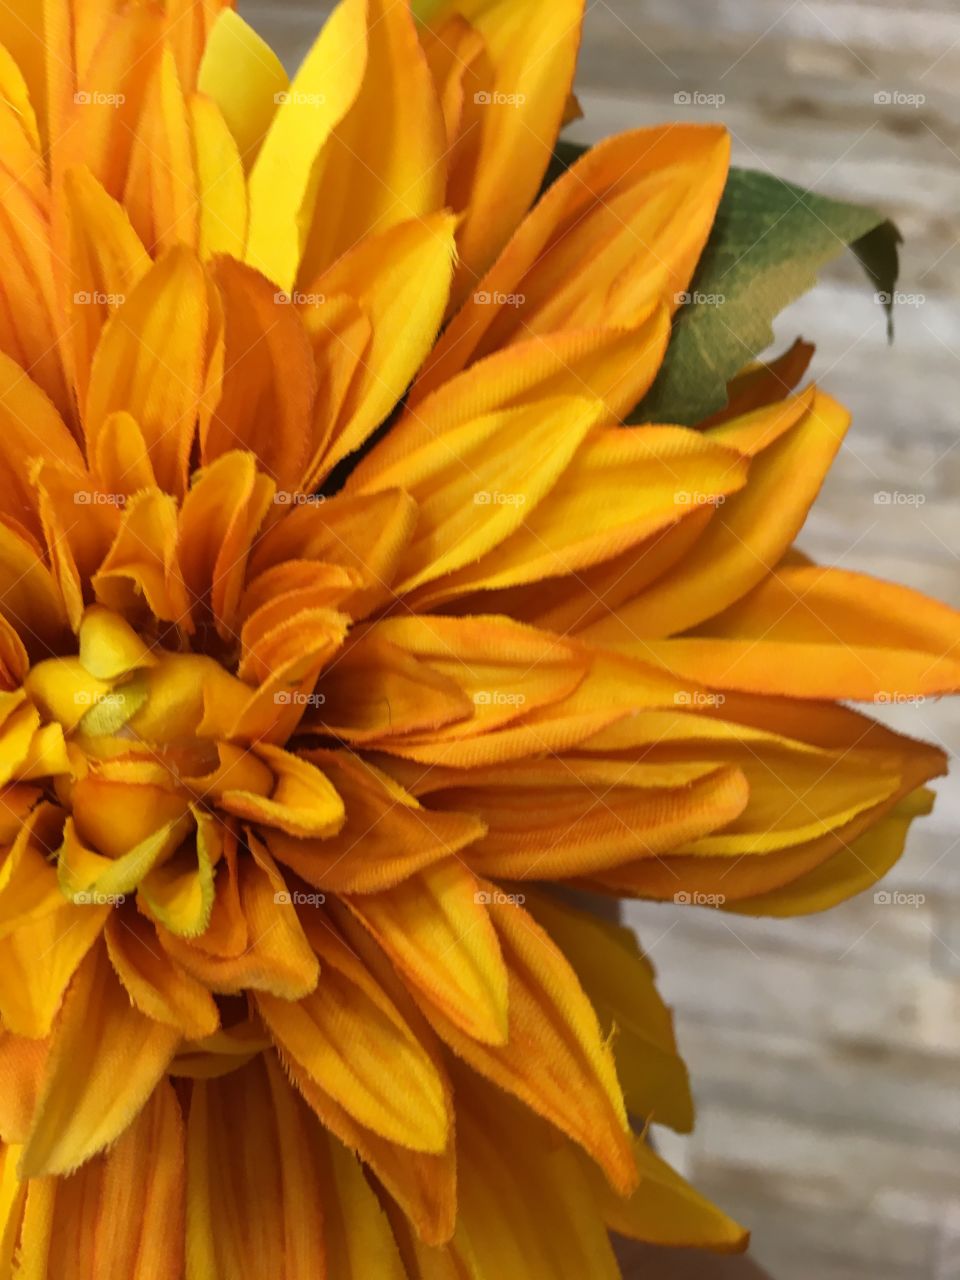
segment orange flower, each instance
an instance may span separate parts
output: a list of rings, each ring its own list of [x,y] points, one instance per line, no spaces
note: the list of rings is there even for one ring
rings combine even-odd
[[[342,0],[292,83],[261,39],[218,0],[167,0],[167,6],[52,0],[37,14],[22,0],[0,10],[3,303],[0,313],[0,997],[1,1276],[156,1279],[616,1277],[607,1228],[660,1243],[742,1248],[746,1236],[633,1136],[629,1116],[690,1128],[692,1109],[668,1014],[632,937],[544,888],[550,882],[776,914],[820,909],[872,883],[894,859],[943,757],[830,701],[953,691],[960,683],[956,614],[903,589],[811,565],[790,549],[848,424],[844,410],[812,387],[701,429],[619,426],[653,381],[668,339],[671,303],[690,281],[725,182],[729,143],[719,128],[666,126],[607,141],[534,201],[568,103],[583,0],[451,0],[420,30],[405,0]]]

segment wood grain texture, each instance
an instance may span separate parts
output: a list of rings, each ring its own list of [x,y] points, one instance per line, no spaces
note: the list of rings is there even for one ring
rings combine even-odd
[[[586,114],[569,135],[585,142],[631,126],[678,118],[723,119],[733,134],[734,162],[771,171],[825,193],[873,202],[897,220],[906,239],[894,347],[886,346],[882,312],[849,256],[832,267],[816,291],[792,307],[776,324],[779,347],[799,334],[818,343],[813,374],[854,411],[854,428],[800,541],[817,559],[893,578],[960,605],[960,354],[960,224],[960,10],[947,0],[908,5],[888,0],[589,0],[578,90]],[[699,1129],[689,1141],[666,1138],[665,1149],[696,1183],[754,1229],[755,1255],[776,1280],[955,1280],[960,1272],[960,789],[953,779],[940,784],[936,813],[918,828],[890,884],[926,897],[919,907],[874,904],[871,894],[818,918],[774,923],[643,904],[629,911],[672,999],[699,1100]],[[327,6],[272,0],[243,9],[292,65],[301,57]],[[960,707],[932,702],[885,717],[954,751],[960,739]],[[721,108],[688,106],[674,98],[680,93],[724,95]],[[884,490],[920,497],[887,506],[875,500]],[[659,1275],[647,1259],[632,1264],[638,1277]],[[676,1257],[663,1274],[681,1275]]]

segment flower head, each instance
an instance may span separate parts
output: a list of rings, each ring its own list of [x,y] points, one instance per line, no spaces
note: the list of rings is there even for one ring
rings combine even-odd
[[[4,303],[0,325],[0,1126],[6,1215],[1,1267],[47,1258],[45,1274],[203,1280],[256,1276],[511,1277],[616,1276],[607,1228],[653,1241],[742,1248],[745,1233],[671,1172],[633,1131],[650,1119],[687,1130],[693,1113],[669,1018],[633,938],[550,885],[774,914],[820,909],[872,883],[896,856],[943,757],[835,703],[946,692],[960,684],[956,614],[903,589],[811,564],[790,548],[845,432],[847,413],[815,387],[794,394],[754,373],[730,412],[703,428],[619,425],[653,382],[725,183],[729,143],[720,128],[668,126],[625,134],[594,149],[535,201],[568,103],[583,0],[449,0],[419,29],[406,0],[342,0],[292,82],[253,30],[217,0],[140,5],[52,0],[41,24],[24,4],[1,11]]]

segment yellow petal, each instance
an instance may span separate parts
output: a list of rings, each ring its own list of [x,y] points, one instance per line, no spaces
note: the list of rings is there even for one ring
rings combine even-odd
[[[131,1280],[181,1280],[183,1251],[170,1243],[182,1238],[184,1209],[183,1126],[178,1103],[171,1087],[163,1081],[140,1113],[109,1150],[69,1176],[30,1181],[20,1243],[21,1274],[29,1280],[53,1280],[54,1276],[69,1275],[76,1280],[94,1280],[114,1269]]]
[[[559,397],[486,414],[447,429],[424,411],[398,425],[384,444],[370,453],[349,478],[348,493],[367,493],[393,487],[405,488],[417,501],[419,513],[416,531],[399,564],[397,591],[407,591],[475,561],[514,533],[556,483],[581,442],[603,412],[601,403],[573,397]]]
[[[313,990],[317,983],[318,969],[316,958],[304,935],[282,878],[255,843],[255,857],[242,857],[236,868],[236,907],[240,919],[224,920],[231,915],[229,879],[222,866],[217,875],[217,897],[208,931],[195,939],[181,938],[161,927],[157,930],[162,946],[181,967],[213,992],[236,995],[246,990],[267,991],[283,1001],[297,1001]]]
[[[248,24],[228,7],[220,14],[209,35],[199,68],[198,89],[217,104],[235,140],[245,168],[249,169],[256,158],[261,143],[277,110],[278,98],[286,93],[290,83],[285,70],[274,52]]]
[[[196,170],[199,213],[198,246],[201,257],[206,260],[218,253],[241,259],[245,250],[247,223],[247,194],[242,159],[236,143],[217,104],[202,95],[193,95],[188,102],[194,161]]]
[[[743,1253],[749,1242],[749,1233],[698,1192],[653,1151],[642,1139],[637,1139],[634,1148],[641,1179],[640,1187],[626,1202],[614,1196],[594,1178],[598,1198],[608,1226],[620,1235],[657,1245],[705,1248],[722,1253]]]
[[[197,626],[212,618],[220,635],[227,640],[235,639],[236,614],[243,588],[248,555],[271,503],[274,486],[268,478],[258,471],[253,454],[236,450],[223,454],[196,473],[180,509],[177,554],[186,586],[192,601],[192,615]]]
[[[686,1067],[677,1049],[670,1012],[657,991],[652,965],[641,952],[632,931],[577,908],[555,896],[527,890],[525,904],[572,964],[598,1015],[603,1029],[611,1034],[617,1066],[628,1112],[686,1133],[692,1129],[694,1113]]]
[[[328,299],[352,296],[369,325],[369,340],[357,354],[356,370],[335,421],[319,425],[326,427],[321,439],[332,437],[324,453],[308,469],[305,486],[308,490],[340,460],[359,447],[398,403],[429,352],[442,322],[452,277],[455,220],[445,212],[403,222],[381,234],[364,237],[310,284],[302,316],[313,341],[320,369],[332,339],[328,324]],[[334,333],[332,343],[341,345],[345,338]]]
[[[667,653],[654,645],[658,658],[686,675],[695,669],[698,679],[717,688],[737,688],[756,693],[827,699],[871,699],[881,703],[954,692],[960,685],[960,614],[915,591],[850,571],[809,566],[782,566],[740,601],[699,629],[695,636],[673,641]]]
[[[135,1007],[151,1019],[173,1027],[188,1038],[199,1038],[214,1034],[219,1024],[219,1012],[210,992],[179,968],[163,950],[151,925],[136,910],[113,911],[107,922],[105,940],[112,965]]]
[[[461,81],[459,88],[462,105],[457,133],[462,141],[452,154],[449,199],[456,211],[466,210],[458,239],[462,261],[461,276],[463,289],[484,274],[537,195],[561,124],[573,77],[584,6],[583,0],[545,0],[517,5],[506,0],[493,4],[480,0],[450,0],[430,20],[436,44],[445,50],[455,21],[466,22],[482,43],[483,57],[471,59],[461,71],[463,52],[453,60]]]
[[[64,904],[34,921],[20,925],[0,942],[0,1014],[6,1027],[18,1034],[42,1038],[49,1033],[67,987],[77,968],[101,932],[110,906]],[[37,964],[37,956],[43,957],[43,964]]]
[[[385,230],[402,221],[425,218],[445,204],[446,156],[445,131],[436,93],[409,6],[386,0],[366,0],[366,35],[350,32],[357,46],[342,48],[335,74],[323,87],[331,97],[331,85],[352,87],[353,67],[366,50],[366,65],[358,88],[344,115],[338,118],[322,152],[314,179],[321,193],[339,193],[318,203],[316,212],[304,201],[300,213],[309,229],[304,248],[300,279],[310,281],[364,236]],[[320,41],[343,13],[354,12],[353,0],[348,0],[330,19]],[[295,99],[302,78],[298,74],[290,89]]]
[[[85,614],[79,636],[79,660],[84,669],[98,680],[108,681],[127,674],[136,668],[153,666],[157,660],[152,651],[123,619],[99,606],[92,606]]]
[[[65,999],[62,1014],[54,1032],[46,1075],[33,1126],[21,1158],[22,1177],[68,1173],[119,1137],[136,1116],[163,1075],[181,1036],[177,1030],[148,1018],[131,1005],[110,964],[105,947],[98,945],[81,965]],[[123,1063],[123,1072],[116,1072],[115,1063]]]
[[[467,566],[417,599],[420,606],[436,604],[463,593],[537,582],[544,578],[574,575],[669,529],[689,511],[691,504],[717,504],[745,485],[747,464],[738,452],[705,438],[701,433],[680,428],[651,426],[630,431],[615,427],[599,428],[590,434],[559,481],[518,530],[476,564]]]
[[[294,286],[314,215],[325,148],[332,133],[359,95],[367,61],[367,17],[365,0],[347,0],[334,10],[293,80],[288,93],[283,92],[249,176],[250,219],[246,261],[288,292]],[[264,73],[274,78],[275,65],[269,58],[265,70],[252,82],[257,87]],[[262,107],[250,119],[259,128],[263,118]],[[239,68],[231,64],[230,75],[235,76]],[[343,190],[343,198],[349,203],[349,194]],[[256,88],[262,104],[262,89]]]

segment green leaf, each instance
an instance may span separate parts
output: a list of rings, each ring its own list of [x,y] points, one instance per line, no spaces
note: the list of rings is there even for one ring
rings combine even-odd
[[[898,267],[897,246],[901,238],[895,226],[872,208],[826,198],[759,171],[731,169],[712,232],[696,271],[687,302],[676,313],[672,337],[663,365],[652,388],[630,419],[631,423],[666,422],[693,425],[726,406],[728,382],[771,343],[773,318],[787,305],[814,285],[819,269],[849,246],[859,258],[888,314],[888,331]]]

